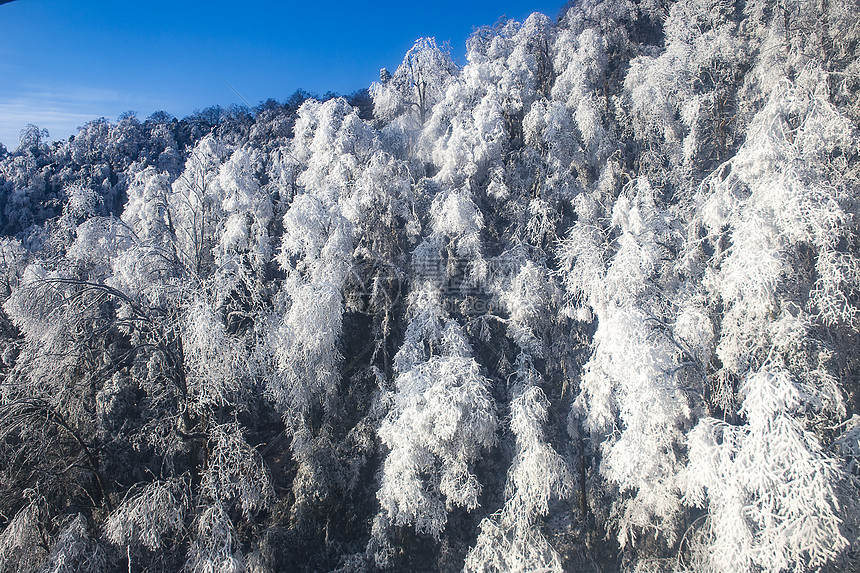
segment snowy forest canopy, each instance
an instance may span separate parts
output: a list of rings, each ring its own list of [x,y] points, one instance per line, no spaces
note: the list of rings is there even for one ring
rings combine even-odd
[[[860,563],[860,7],[857,0],[582,0],[569,4],[555,21],[541,14],[474,30],[462,69],[431,37],[418,40],[397,69],[348,99],[296,97],[246,110],[210,109],[180,121],[166,114],[89,122],[70,140],[48,144],[37,126],[24,131],[17,151],[0,150],[0,571],[165,571],[212,572],[338,571],[856,571]]]

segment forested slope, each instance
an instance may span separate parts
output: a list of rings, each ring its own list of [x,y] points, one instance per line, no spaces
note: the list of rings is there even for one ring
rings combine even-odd
[[[71,140],[47,145],[38,127],[27,128],[17,151],[0,150],[0,372],[0,571],[715,571],[856,571],[860,563],[860,160],[860,4],[855,0],[583,0],[569,4],[555,20],[540,14],[475,30],[462,69],[432,38],[419,39],[393,74],[385,69],[366,95],[270,101],[252,110],[207,110],[179,121],[166,114],[90,122]]]

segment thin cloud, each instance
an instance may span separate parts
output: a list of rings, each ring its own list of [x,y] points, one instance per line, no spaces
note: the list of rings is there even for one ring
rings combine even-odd
[[[130,99],[115,91],[83,86],[29,86],[25,92],[13,98],[4,98],[0,95],[0,141],[9,149],[17,148],[20,131],[28,124],[34,124],[49,131],[52,139],[64,139],[77,132],[78,128],[87,122],[103,116],[113,118],[132,107]],[[135,101],[140,104],[145,102]]]
[[[93,114],[71,112],[58,109],[48,109],[44,107],[34,107],[31,102],[17,101],[6,101],[0,100],[0,140],[7,148],[12,149],[17,147],[20,132],[26,125],[31,123],[48,129],[54,139],[60,139],[76,132],[77,128],[93,118]]]

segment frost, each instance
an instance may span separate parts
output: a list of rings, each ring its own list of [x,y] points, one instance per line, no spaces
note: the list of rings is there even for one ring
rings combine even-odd
[[[45,130],[28,124],[17,149],[0,151],[0,571],[413,571],[758,571],[857,570],[860,485],[857,331],[860,326],[860,137],[860,7],[857,0],[576,0],[554,18],[540,14],[472,29],[464,62],[454,62],[450,48],[429,37],[417,39],[397,67],[366,89],[341,97],[301,92],[254,106],[209,107],[178,119],[166,113],[89,121],[70,140],[48,142]]]

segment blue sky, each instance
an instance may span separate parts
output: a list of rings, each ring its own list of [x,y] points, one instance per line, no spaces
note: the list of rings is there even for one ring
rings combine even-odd
[[[466,40],[474,27],[492,24],[504,15],[521,21],[536,10],[554,18],[565,2],[542,0],[383,2],[283,2],[252,0],[241,2],[208,1],[174,2],[155,0],[149,2],[18,0],[0,6],[0,141],[10,149],[17,147],[19,131],[29,122],[48,129],[53,139],[65,138],[86,121],[103,116],[113,120],[124,111],[135,110],[142,119],[160,108],[180,117],[210,105],[242,104],[227,82],[252,105],[268,98],[283,100],[299,88],[320,94],[330,90],[348,94],[377,80],[380,67],[395,69],[416,38],[434,35],[439,43],[449,41],[454,55],[462,64]]]

